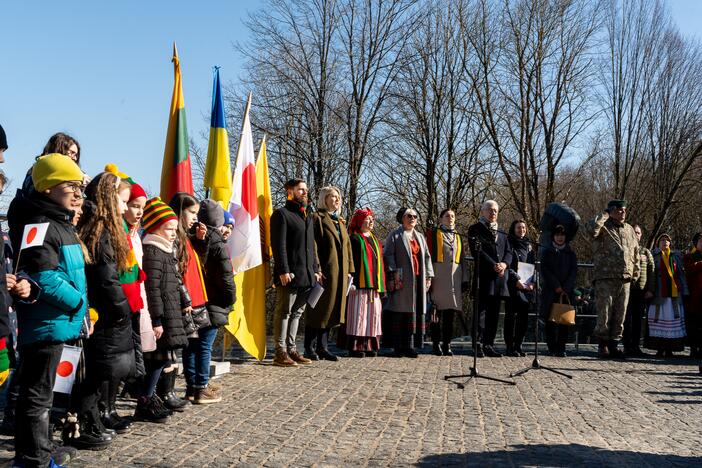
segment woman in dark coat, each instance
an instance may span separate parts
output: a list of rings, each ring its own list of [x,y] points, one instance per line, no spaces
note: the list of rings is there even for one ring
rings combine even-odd
[[[341,192],[337,187],[330,186],[321,188],[318,203],[318,209],[313,218],[315,242],[322,272],[324,291],[314,308],[307,307],[305,318],[305,335],[304,356],[313,360],[324,359],[334,361],[339,359],[328,350],[328,337],[330,329],[345,322],[345,318],[348,283],[354,268],[349,237],[347,231],[345,220],[339,216],[341,205]],[[312,348],[316,341],[316,349]]]
[[[388,337],[397,357],[417,358],[418,354],[414,347],[422,347],[428,291],[434,274],[431,259],[424,236],[415,229],[418,217],[417,213],[414,209],[401,208],[395,218],[402,225],[387,236],[383,249],[384,262],[387,270],[388,298],[385,308],[390,326],[383,326],[384,336]]]
[[[78,390],[78,416],[81,428],[79,437],[69,441],[78,448],[96,448],[109,444],[112,439],[106,432],[100,417],[98,406],[104,382],[122,380],[134,372],[135,358],[131,327],[132,310],[120,282],[120,273],[128,268],[129,246],[123,226],[122,215],[126,209],[126,204],[120,197],[119,188],[126,192],[125,200],[129,193],[129,184],[121,186],[119,177],[109,172],[103,172],[94,178],[85,190],[86,197],[78,233],[93,261],[86,266],[86,276],[88,283],[88,299],[90,307],[97,315],[92,334],[85,344],[85,377]]]
[[[691,357],[697,358],[702,357],[702,233],[696,233],[692,240],[692,247],[691,251],[683,256],[683,261],[689,293],[685,301],[685,318],[688,341],[691,351]]]
[[[518,274],[518,266],[520,262],[534,264],[535,260],[531,242],[527,235],[528,229],[525,221],[520,219],[515,221],[510,225],[508,240],[513,255],[508,278],[508,284],[510,295],[506,305],[504,324],[504,338],[506,346],[506,355],[511,356],[527,356],[521,347],[527,330],[529,309],[533,298],[534,283],[532,278],[521,278]]]
[[[577,257],[567,241],[565,229],[562,225],[557,225],[552,232],[552,246],[547,246],[542,255],[540,268],[541,278],[541,312],[545,321],[546,341],[550,354],[557,357],[565,357],[569,327],[549,321],[550,312],[553,304],[560,301],[565,296],[572,304],[574,300],[574,293],[577,271]]]

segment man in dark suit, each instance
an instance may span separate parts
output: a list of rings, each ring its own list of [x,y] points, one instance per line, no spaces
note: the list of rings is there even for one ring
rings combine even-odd
[[[512,254],[506,234],[498,231],[498,223],[499,205],[493,199],[484,202],[481,208],[478,222],[471,226],[468,231],[471,254],[476,260],[476,265],[479,269],[479,275],[473,275],[473,297],[478,299],[478,316],[477,335],[471,338],[477,343],[476,352],[478,356],[499,357],[503,356],[494,347],[494,342],[497,330],[501,301],[509,296],[509,292],[507,282],[508,268],[512,260]]]
[[[271,217],[271,244],[274,262],[274,282],[276,289],[276,307],[274,313],[274,337],[276,349],[273,365],[287,367],[294,367],[298,364],[308,364],[312,361],[304,357],[297,351],[295,341],[300,318],[304,312],[310,291],[321,279],[321,271],[316,251],[313,227],[313,218],[308,202],[308,185],[300,179],[290,179],[285,185],[287,200],[284,206],[274,211]]]

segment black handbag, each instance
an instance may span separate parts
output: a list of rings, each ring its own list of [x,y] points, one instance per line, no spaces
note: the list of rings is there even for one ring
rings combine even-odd
[[[197,337],[198,328],[195,324],[191,313],[183,313],[182,317],[184,330],[186,335],[188,338],[193,337]]]
[[[207,308],[204,305],[199,307],[194,307],[191,314],[192,318],[197,330],[207,327],[212,325]]]

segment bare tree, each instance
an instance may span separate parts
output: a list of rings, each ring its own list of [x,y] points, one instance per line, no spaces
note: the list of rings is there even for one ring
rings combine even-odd
[[[386,103],[392,83],[400,69],[403,52],[415,26],[416,17],[413,7],[418,0],[340,0],[339,17],[339,41],[342,52],[341,72],[344,76],[343,103],[340,116],[345,124],[346,132],[348,170],[346,178],[347,205],[351,211],[357,206],[363,165],[366,157],[372,150],[374,131],[383,120],[387,111]]]
[[[509,193],[517,211],[534,225],[538,223],[542,208],[555,199],[555,182],[558,167],[574,149],[574,144],[595,117],[588,109],[589,95],[588,89],[594,69],[589,52],[599,26],[598,3],[579,0],[564,2],[541,0],[506,1],[499,7],[484,0],[479,0],[475,5],[463,4],[460,18],[464,40],[473,49],[477,60],[465,63],[467,73],[472,83],[488,138],[496,154]]]

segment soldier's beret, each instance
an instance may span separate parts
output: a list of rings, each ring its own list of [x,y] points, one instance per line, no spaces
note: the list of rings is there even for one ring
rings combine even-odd
[[[622,199],[613,199],[615,200],[610,200],[607,207],[608,209],[615,208],[626,208],[627,204],[626,200]]]

